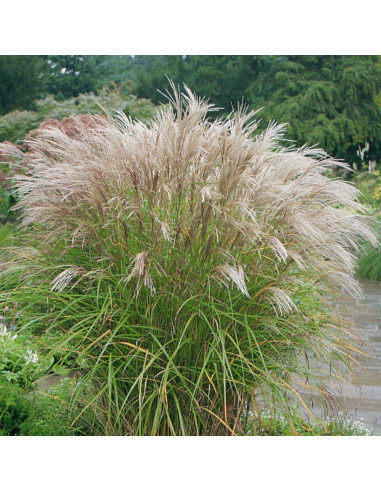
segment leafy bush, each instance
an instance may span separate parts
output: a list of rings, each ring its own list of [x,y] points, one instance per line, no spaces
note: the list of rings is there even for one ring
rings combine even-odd
[[[96,95],[93,93],[81,94],[76,97],[62,101],[56,101],[52,95],[44,99],[36,101],[37,109],[38,114],[42,120],[53,118],[60,120],[73,114],[98,114],[102,112],[102,107],[112,110],[123,111],[129,116],[142,120],[146,120],[154,116],[156,108],[149,100],[139,99],[132,95],[125,95],[115,87],[113,91],[104,86]]]
[[[32,389],[32,383],[37,373],[36,364],[40,361],[28,335],[19,329],[21,314],[18,310],[17,302],[12,306],[4,305],[0,319],[0,435],[17,435],[20,431],[20,425],[27,417],[29,412],[25,404],[25,399]]]
[[[377,216],[377,212],[381,207],[381,178],[378,170],[373,172],[369,172],[365,171],[357,173],[354,179],[354,182],[356,186],[360,191],[362,195],[361,197],[361,201],[371,207],[372,207]]]
[[[72,409],[71,398],[74,389],[78,397],[84,394],[85,388],[71,379],[64,379],[58,384],[40,390],[39,384],[51,374],[68,374],[69,372],[60,361],[62,355],[59,351],[44,355],[45,343],[44,336],[34,337],[28,329],[28,323],[20,312],[17,301],[12,306],[4,305],[0,319],[0,435],[68,435],[77,432],[81,433],[84,424],[83,419],[79,421],[75,431],[71,426],[72,420],[71,413]]]
[[[59,383],[49,388],[44,392],[40,391],[36,388],[32,391],[27,391],[12,383],[7,383],[0,379],[0,435],[7,436],[13,436],[17,435],[26,436],[63,436],[83,433],[81,426],[77,426],[76,431],[71,427],[72,421],[70,399],[72,392],[73,383],[70,379],[66,378]]]
[[[9,382],[13,382],[23,388],[29,388],[36,373],[35,365],[39,360],[37,353],[31,343],[30,337],[24,331],[20,331],[17,326],[22,315],[18,309],[18,304],[16,301],[12,307],[6,305],[2,310],[2,314],[0,317],[0,377]]]
[[[331,297],[343,291],[356,297],[360,288],[353,278],[354,258],[352,251],[364,237],[375,241],[370,228],[361,216],[364,208],[357,200],[358,192],[352,185],[329,177],[329,169],[340,164],[320,151],[304,148],[292,151],[281,146],[283,126],[273,125],[257,136],[253,113],[238,112],[232,119],[208,121],[207,114],[212,106],[198,99],[189,91],[184,95],[174,94],[171,107],[165,108],[150,125],[133,123],[122,114],[91,129],[77,122],[82,132],[74,138],[55,129],[41,130],[32,147],[29,175],[15,181],[20,198],[17,206],[23,217],[24,247],[12,248],[4,260],[2,282],[4,295],[11,300],[17,284],[17,296],[31,330],[49,337],[50,355],[61,349],[63,362],[82,373],[91,394],[77,416],[86,416],[93,434],[136,435],[219,435],[239,433],[242,417],[263,402],[290,414],[295,406],[293,395],[306,406],[293,384],[308,380],[310,384],[319,377],[309,360],[330,362],[333,373],[347,359],[352,347],[347,325],[328,303]]]
[[[90,93],[84,94],[62,101],[57,101],[53,96],[49,96],[36,102],[37,111],[14,111],[3,116],[0,116],[0,142],[5,140],[16,143],[20,143],[31,130],[37,128],[41,122],[51,118],[61,120],[74,114],[97,114],[102,113],[102,107],[112,110],[123,111],[130,117],[142,120],[147,120],[154,116],[156,108],[149,100],[139,99],[132,95],[125,95],[118,88],[110,89],[105,87],[100,90],[98,94]]]
[[[32,129],[37,127],[42,118],[34,111],[19,111],[17,110],[0,117],[0,142],[5,141],[9,141],[17,143],[21,142],[26,134]]]
[[[28,417],[29,412],[28,411],[24,404],[25,398],[24,390],[18,386],[10,383],[0,378],[0,436],[19,435],[20,433],[20,428],[22,424]]]

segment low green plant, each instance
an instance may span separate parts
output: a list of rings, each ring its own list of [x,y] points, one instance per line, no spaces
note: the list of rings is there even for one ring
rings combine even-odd
[[[354,179],[354,182],[361,192],[361,201],[371,209],[374,216],[378,221],[374,222],[375,233],[379,239],[380,231],[381,189],[381,180],[379,170],[373,170],[373,172],[364,171],[357,174]],[[381,251],[379,245],[375,245],[366,241],[363,245],[358,261],[356,273],[359,278],[369,279],[375,281],[381,281]]]
[[[364,244],[361,255],[359,256],[356,274],[357,273],[358,277],[375,281],[381,281],[381,252],[380,245],[374,245],[368,242]],[[375,226],[375,231],[378,237],[380,237],[381,229],[381,224],[379,220]]]
[[[0,378],[19,386],[23,388],[27,388],[31,386],[33,380],[37,374],[36,365],[39,361],[39,359],[33,343],[33,339],[22,330],[18,330],[17,326],[21,313],[17,312],[18,307],[16,302],[13,307],[5,306],[0,317]]]
[[[66,378],[44,390],[40,390],[36,384],[31,391],[17,385],[6,382],[0,378],[0,436],[59,436],[82,435],[86,432],[83,422],[77,425],[75,429],[71,426],[73,421],[71,399],[73,391],[73,380]]]
[[[29,412],[25,405],[25,391],[17,385],[8,382],[0,377],[0,436],[20,435],[20,427],[24,421],[28,418]]]
[[[354,182],[356,186],[361,192],[361,201],[373,209],[375,215],[378,214],[381,207],[381,179],[380,175],[379,170],[374,170],[376,171],[370,172],[366,171],[358,172],[354,178]]]
[[[296,389],[298,384],[311,384],[318,379],[324,397],[324,384],[314,363],[330,361],[331,374],[350,361],[353,345],[346,320],[334,311],[329,301],[342,290],[355,297],[361,291],[353,276],[355,258],[351,251],[365,238],[374,241],[373,233],[361,214],[366,210],[358,201],[356,187],[328,175],[331,168],[341,164],[315,149],[292,150],[282,147],[283,126],[272,125],[265,131],[256,135],[257,124],[242,110],[230,118],[208,121],[208,112],[214,108],[188,91],[183,96],[175,90],[171,103],[148,125],[130,120],[122,114],[91,129],[83,127],[76,139],[54,129],[42,130],[32,144],[29,175],[16,180],[23,232],[20,246],[11,248],[3,257],[0,298],[12,302],[16,296],[31,332],[44,338],[49,348],[41,356],[47,358],[59,353],[59,365],[76,371],[87,389],[86,397],[75,395],[77,413],[73,425],[85,418],[90,434],[115,435],[239,435],[243,416],[261,404],[273,405],[287,416],[295,412],[295,398],[307,412],[311,412]]]
[[[3,307],[0,319],[0,435],[69,435],[80,432],[84,424],[81,419],[75,431],[71,425],[73,419],[71,399],[74,388],[77,396],[84,393],[84,388],[77,383],[75,379],[64,378],[57,384],[46,386],[45,380],[49,381],[51,374],[55,378],[66,375],[70,372],[61,360],[63,347],[53,355],[49,353],[44,355],[46,341],[44,336],[33,336],[28,327],[28,323],[20,313],[18,303]]]
[[[17,301],[11,306],[5,305],[1,311],[0,322],[0,435],[18,435],[21,431],[21,425],[30,415],[32,405],[30,401],[30,396],[33,390],[33,381],[39,376],[41,366],[33,338],[20,328],[22,314],[18,310]]]
[[[305,418],[298,414],[287,414],[289,415],[276,414],[270,411],[262,411],[255,419],[251,418],[245,423],[247,435],[276,436],[368,436],[372,434],[371,430],[361,421],[364,419],[354,420],[340,413],[334,418],[330,419],[317,419],[313,420]]]

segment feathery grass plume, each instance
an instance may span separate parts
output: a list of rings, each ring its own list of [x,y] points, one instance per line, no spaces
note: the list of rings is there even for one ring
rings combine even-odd
[[[57,129],[45,129],[29,144],[33,149],[29,173],[16,179],[26,244],[39,250],[29,277],[27,260],[17,296],[35,330],[49,330],[53,339],[51,351],[70,342],[72,362],[92,389],[80,412],[91,420],[95,433],[139,435],[218,435],[245,432],[242,422],[260,406],[271,404],[294,412],[295,398],[301,407],[307,407],[293,383],[298,380],[325,393],[318,362],[330,362],[332,370],[350,360],[352,344],[347,323],[334,310],[329,300],[344,293],[360,295],[359,285],[353,277],[355,253],[364,238],[376,242],[363,214],[366,209],[357,201],[358,191],[349,183],[330,177],[332,166],[348,167],[315,148],[286,149],[283,145],[284,125],[272,124],[259,134],[253,112],[246,112],[241,108],[227,119],[207,119],[212,105],[194,95],[187,87],[182,95],[174,88],[170,106],[164,108],[150,124],[130,120],[122,112],[89,128],[78,122],[78,132],[75,139]],[[13,264],[20,270],[20,252],[4,266],[11,273]],[[80,369],[79,358],[87,357],[87,369]]]

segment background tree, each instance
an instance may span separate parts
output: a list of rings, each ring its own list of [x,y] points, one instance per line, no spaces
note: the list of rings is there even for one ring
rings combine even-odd
[[[299,145],[306,143],[310,145],[318,144],[336,157],[352,162],[357,159],[356,152],[358,145],[367,141],[371,142],[369,158],[381,158],[381,110],[374,98],[381,89],[381,69],[376,56],[288,56],[275,58],[269,71],[262,73],[263,82],[269,89],[264,110],[262,114],[266,122],[272,119],[282,122],[289,122],[287,137],[296,140]],[[253,106],[259,99],[256,86],[252,84],[250,102]]]
[[[135,89],[138,96],[152,99],[153,103],[165,102],[165,97],[159,92],[165,92],[168,87],[167,76],[177,84],[185,83],[197,93],[211,99],[218,106],[222,108],[227,115],[233,106],[247,97],[247,91],[251,84],[256,78],[260,69],[267,65],[269,57],[249,56],[227,56],[201,55],[177,56],[140,56],[134,58],[135,72]]]
[[[150,98],[155,103],[163,102],[164,98],[156,89],[164,91],[169,87],[165,74],[180,85],[183,81],[196,92],[209,98],[227,114],[239,102],[243,100],[253,109],[264,108],[259,115],[265,125],[272,119],[282,122],[289,122],[287,137],[296,141],[297,145],[319,145],[336,157],[352,162],[358,160],[356,153],[358,146],[370,141],[369,159],[381,159],[381,110],[375,99],[381,88],[381,68],[378,56],[207,56],[192,55],[188,56],[142,56],[134,58],[135,92],[141,97]]]
[[[39,56],[1,55],[0,58],[0,114],[4,114],[15,109],[29,109],[33,108],[35,99],[41,96],[43,89],[43,76],[46,72],[46,68],[43,61]]]
[[[45,58],[49,68],[48,76],[46,80],[45,90],[47,94],[54,94],[57,100],[62,100],[76,96],[81,93],[85,93],[98,90],[102,85],[102,78],[99,77],[100,73],[101,57],[96,56],[78,55],[56,55],[52,56],[46,56]]]

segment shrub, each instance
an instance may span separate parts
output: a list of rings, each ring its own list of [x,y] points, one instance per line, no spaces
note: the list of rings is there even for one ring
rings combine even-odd
[[[354,179],[354,183],[361,192],[361,201],[369,206],[378,214],[381,207],[381,179],[379,175],[379,170],[373,172],[369,172],[365,171],[357,173]]]
[[[0,116],[0,142],[7,140],[16,143],[20,143],[29,132],[38,127],[41,122],[50,119],[54,119],[61,120],[74,114],[98,114],[102,112],[102,107],[112,110],[117,110],[124,111],[128,116],[142,120],[147,120],[154,116],[156,108],[149,100],[139,99],[132,95],[126,95],[121,92],[117,86],[112,89],[105,87],[100,90],[98,94],[91,93],[81,94],[75,97],[62,101],[58,101],[51,95],[36,101],[36,111],[14,111],[3,116]]]
[[[71,425],[72,421],[70,400],[73,384],[69,379],[63,379],[60,383],[48,388],[46,391],[39,391],[37,387],[32,391],[27,391],[14,384],[12,384],[0,379],[0,436],[62,436],[78,434],[82,434],[83,425],[74,430]]]
[[[9,141],[17,143],[21,142],[26,134],[32,129],[38,126],[40,119],[39,115],[32,111],[17,111],[17,110],[0,117],[0,142]]]
[[[72,379],[67,378],[52,386],[45,382],[46,377],[50,374],[64,373],[65,368],[60,364],[54,364],[55,360],[54,356],[50,353],[44,356],[45,344],[44,336],[33,336],[28,328],[28,321],[21,315],[17,301],[13,305],[2,305],[0,320],[0,436],[27,435],[67,435],[77,433],[83,433],[85,422],[81,419],[74,430],[71,425],[73,418],[71,414],[72,410],[71,399],[74,387],[78,396],[84,394],[86,388]],[[42,381],[44,381],[44,389],[40,388]],[[60,353],[56,353],[55,357],[59,358]]]
[[[96,94],[92,93],[80,94],[78,96],[62,101],[55,100],[54,96],[49,96],[44,99],[36,101],[37,111],[42,121],[51,118],[60,120],[73,114],[98,114],[102,111],[102,107],[117,111],[122,111],[133,118],[137,118],[141,120],[146,120],[154,116],[156,108],[149,100],[143,99],[138,99],[133,95],[125,95],[116,87],[112,89],[104,87]]]
[[[63,357],[73,357],[73,365],[88,382],[92,393],[78,416],[88,415],[93,434],[156,435],[219,435],[240,433],[242,417],[263,402],[289,414],[295,406],[295,398],[305,407],[296,384],[319,385],[325,395],[324,382],[320,381],[316,364],[330,362],[332,371],[349,361],[352,346],[346,322],[336,314],[329,300],[343,292],[355,296],[361,291],[353,278],[354,252],[364,237],[375,241],[370,228],[361,214],[366,209],[357,201],[358,191],[351,184],[329,177],[329,169],[340,164],[320,150],[283,148],[281,141],[285,126],[273,124],[257,135],[254,113],[237,112],[232,118],[208,120],[207,113],[214,108],[188,91],[183,96],[175,91],[173,99],[149,125],[129,120],[123,113],[90,129],[77,120],[81,138],[72,138],[58,129],[42,129],[32,146],[31,173],[17,180],[25,247],[11,248],[3,267],[3,294],[12,298],[12,285],[18,284],[17,295],[32,330],[50,336],[51,352],[66,346]]]

